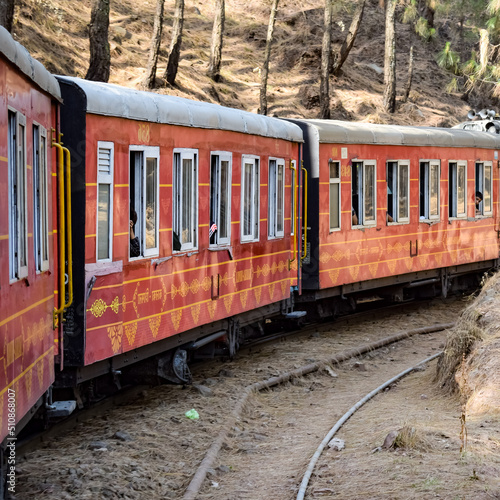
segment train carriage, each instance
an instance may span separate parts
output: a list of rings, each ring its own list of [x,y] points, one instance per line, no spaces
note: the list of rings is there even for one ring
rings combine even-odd
[[[500,140],[493,134],[451,129],[394,126],[319,120],[298,120],[305,137],[304,162],[309,175],[307,234],[308,257],[304,262],[302,287],[311,291],[303,300],[325,298],[322,309],[329,315],[336,306],[325,306],[330,297],[344,297],[350,293],[377,288],[393,298],[403,300],[409,290],[420,285],[436,283],[445,295],[459,276],[496,267],[499,255],[498,232],[498,176]],[[482,199],[476,208],[475,200],[476,192],[481,192]]]
[[[297,169],[302,133],[296,125],[275,119],[214,105],[71,78],[59,77],[65,106],[61,113],[65,144],[72,153],[73,245],[73,269],[75,304],[68,313],[65,325],[65,384],[70,385],[94,376],[121,370],[133,362],[166,350],[225,335],[232,354],[235,349],[241,327],[245,324],[290,309],[292,287],[297,284],[298,239],[291,212],[297,214]],[[181,381],[186,370],[178,366],[174,373]],[[183,364],[182,353],[173,364]]]
[[[36,407],[41,405],[44,395],[54,381],[54,358],[58,351],[57,335],[54,339],[53,317],[57,270],[54,265],[57,246],[53,240],[56,218],[53,206],[56,194],[55,185],[56,167],[51,146],[52,130],[56,126],[58,109],[61,97],[57,80],[19,44],[15,42],[4,28],[0,27],[0,265],[0,444],[17,435]]]

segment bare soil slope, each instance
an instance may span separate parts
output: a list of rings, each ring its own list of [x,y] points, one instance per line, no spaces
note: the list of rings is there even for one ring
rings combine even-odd
[[[384,11],[375,0],[367,3],[359,35],[341,76],[332,80],[332,118],[387,123],[450,126],[464,119],[469,107],[458,94],[447,94],[445,89],[453,77],[439,68],[435,61],[436,54],[454,34],[447,19],[447,29],[440,29],[445,20],[437,16],[438,36],[434,42],[425,43],[400,21],[402,12],[397,17],[397,61],[398,91],[400,95],[406,81],[410,45],[415,45],[415,64],[413,84],[409,102],[399,105],[394,116],[382,112],[384,40]],[[260,69],[263,59],[269,13],[269,2],[262,0],[251,2],[235,0],[226,3],[226,24],[223,53],[222,82],[215,84],[205,75],[208,65],[215,0],[187,0],[180,66],[175,87],[160,87],[157,91],[254,111],[258,111],[259,101]],[[319,112],[319,73],[324,0],[282,0],[279,7],[272,56],[268,91],[269,115],[315,118]],[[14,36],[53,73],[84,77],[88,66],[88,29],[91,1],[68,2],[61,0],[18,0]],[[123,0],[111,3],[110,37],[112,62],[110,82],[139,88],[145,73],[156,4],[154,0]],[[339,2],[336,6],[334,33],[334,51],[345,38],[355,4]],[[161,86],[171,32],[174,1],[166,1],[163,43],[159,61],[158,82]]]

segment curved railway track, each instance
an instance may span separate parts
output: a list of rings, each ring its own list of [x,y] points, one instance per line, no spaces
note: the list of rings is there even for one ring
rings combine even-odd
[[[119,403],[125,406],[100,411],[94,419],[78,423],[75,429],[39,445],[37,450],[24,452],[18,486],[22,498],[36,498],[42,493],[48,498],[140,498],[139,492],[147,492],[148,498],[236,498],[271,498],[232,490],[241,470],[236,466],[223,466],[240,455],[253,457],[233,444],[247,431],[241,429],[250,426],[248,413],[252,414],[261,397],[270,397],[274,392],[267,391],[256,397],[254,391],[285,381],[292,382],[276,392],[296,391],[320,395],[313,387],[316,379],[338,380],[327,373],[333,362],[353,355],[356,362],[349,362],[345,370],[365,378],[371,374],[363,372],[362,350],[367,352],[370,360],[393,356],[393,347],[383,347],[392,333],[408,330],[422,333],[424,325],[431,323],[451,324],[464,304],[457,302],[436,302],[383,311],[379,319],[374,312],[361,314],[332,324],[315,325],[284,341],[267,343],[242,352],[234,362],[211,361],[193,368],[195,384],[185,390],[175,386],[163,386],[142,391],[142,395],[134,402]],[[196,408],[201,418],[197,421],[189,421],[183,414],[191,408]],[[285,495],[272,498],[292,498],[290,494],[301,480],[295,479],[296,484],[285,492],[281,484],[280,491]],[[417,348],[418,340],[407,340],[403,351]],[[123,431],[130,436],[130,441],[121,441],[115,437],[117,431]],[[107,445],[98,452],[92,444],[98,440]],[[240,417],[235,410],[245,408],[245,413]],[[298,470],[305,470],[305,464],[297,463]],[[304,375],[312,372],[317,374],[300,379]],[[227,469],[235,471],[231,474],[223,474]],[[397,365],[389,360],[382,364]],[[268,422],[261,432],[267,433]],[[399,340],[408,336],[400,333]],[[434,342],[442,342],[434,335]],[[360,343],[365,344],[365,349],[360,349]],[[256,458],[261,454],[257,447]]]

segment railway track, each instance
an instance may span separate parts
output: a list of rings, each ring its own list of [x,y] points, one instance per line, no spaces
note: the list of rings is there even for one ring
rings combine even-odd
[[[125,498],[139,498],[139,491],[148,491],[148,498],[234,498],[231,484],[238,474],[223,474],[227,468],[241,472],[239,468],[224,464],[233,462],[234,457],[254,456],[245,452],[236,451],[231,441],[241,438],[235,428],[247,434],[248,411],[252,415],[260,398],[288,391],[307,389],[306,394],[314,394],[316,380],[338,380],[322,368],[332,370],[331,363],[340,352],[348,350],[355,360],[345,370],[365,378],[371,373],[362,371],[367,362],[360,358],[359,343],[369,345],[367,353],[376,360],[378,356],[392,357],[392,346],[376,353],[368,352],[379,340],[388,337],[388,333],[414,330],[430,323],[448,323],[455,319],[463,304],[438,302],[384,311],[382,320],[370,312],[331,324],[313,325],[283,342],[253,345],[251,350],[243,351],[234,362],[211,361],[193,368],[194,387],[163,386],[143,391],[135,402],[119,403],[125,405],[119,408],[108,408],[96,414],[93,419],[76,423],[76,429],[39,444],[37,451],[23,451],[24,457],[20,464],[19,489],[23,498],[37,498],[42,489],[46,498],[95,498],[95,494],[118,498],[126,493]],[[269,388],[269,379],[291,382],[283,389],[262,393],[258,396],[253,393],[258,384]],[[200,463],[205,463],[205,472],[196,493],[191,485],[197,476],[195,470]],[[218,442],[222,455],[216,453],[209,463],[205,459],[213,441]],[[299,380],[303,365],[310,368],[315,365],[316,374]],[[201,419],[195,421],[188,420],[183,414],[192,408],[197,409]],[[126,432],[131,441],[121,441],[114,437],[118,431]],[[272,498],[240,492],[240,498]],[[233,413],[238,406],[246,409],[240,418]],[[102,441],[105,445],[99,452],[91,444]],[[43,475],[51,464],[57,472]],[[242,402],[242,394],[248,394],[248,401]],[[221,429],[227,429],[227,433],[221,437]],[[412,347],[416,341],[405,340]],[[265,435],[269,424],[261,429]],[[273,498],[291,498],[290,496],[277,496]],[[109,463],[116,465],[108,469]]]

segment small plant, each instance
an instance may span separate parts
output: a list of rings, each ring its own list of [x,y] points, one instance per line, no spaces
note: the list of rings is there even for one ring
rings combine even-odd
[[[402,20],[404,24],[408,24],[414,22],[418,15],[417,4],[416,0],[411,0],[410,4],[406,7],[403,15],[403,19]]]
[[[398,434],[394,442],[394,447],[396,448],[415,449],[419,443],[419,439],[416,428],[406,423]]]
[[[428,22],[424,17],[420,17],[417,22],[415,26],[415,30],[418,35],[426,41],[429,42],[435,38],[436,34],[436,30],[433,28],[429,28]]]
[[[446,91],[449,95],[458,91],[458,82],[456,78],[453,78],[447,86],[446,89]]]
[[[440,51],[437,57],[437,62],[440,67],[452,72],[458,75],[460,58],[458,53],[452,50],[450,42],[446,42],[444,49]]]

